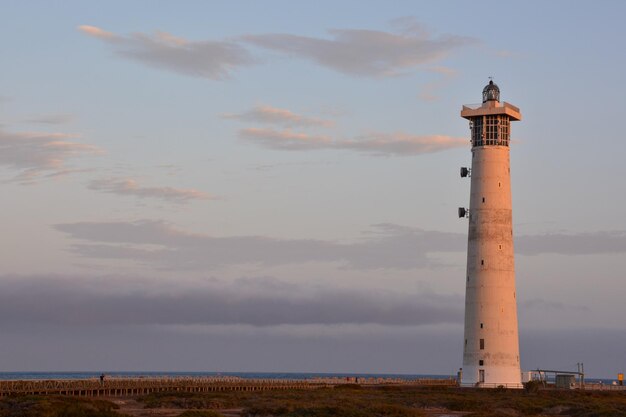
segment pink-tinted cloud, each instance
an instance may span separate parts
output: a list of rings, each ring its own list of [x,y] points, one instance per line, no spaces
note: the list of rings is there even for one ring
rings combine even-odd
[[[322,120],[301,115],[285,109],[276,108],[269,106],[258,106],[250,110],[237,114],[227,114],[222,117],[244,121],[260,122],[277,125],[289,125],[287,129],[276,128],[254,127],[244,128],[239,131],[240,137],[264,147],[272,149],[285,150],[305,150],[328,149],[349,150],[381,156],[404,156],[430,153],[460,147],[467,146],[467,139],[441,135],[414,135],[402,132],[390,133],[378,133],[349,138],[339,138],[302,131],[296,131],[290,128],[295,125],[303,128],[309,128],[322,125],[332,126],[333,120]],[[442,67],[434,67],[432,71],[440,72],[448,76],[455,72]]]
[[[182,189],[170,187],[151,187],[141,186],[136,180],[127,178],[121,179],[110,178],[108,179],[98,179],[90,182],[88,188],[98,191],[122,195],[133,196],[140,198],[148,198],[159,199],[171,202],[184,203],[194,200],[204,200],[213,198],[209,194],[193,189]]]
[[[459,138],[443,135],[415,135],[399,132],[391,134],[376,134],[365,136],[355,139],[338,142],[336,147],[343,149],[348,149],[380,155],[391,156],[403,156],[416,155],[441,151],[456,148],[469,146],[466,138]]]
[[[435,37],[423,28],[416,29],[416,25],[399,33],[370,30],[354,29],[329,30],[330,38],[318,38],[288,34],[266,34],[241,36],[242,41],[263,48],[279,52],[291,56],[310,60],[322,66],[350,75],[377,77],[394,76],[426,64],[432,64],[442,60],[454,50],[478,43],[476,39],[462,36],[446,35]]]
[[[234,40],[213,40],[193,41],[164,32],[158,31],[153,34],[136,33],[128,35],[119,35],[94,26],[82,25],[77,28],[83,33],[112,45],[117,55],[140,62],[147,65],[188,75],[218,80],[226,78],[237,68],[254,64],[255,60],[242,43],[313,61],[319,65],[350,75],[373,77],[395,76],[428,64],[434,64],[442,60],[455,50],[476,44],[477,40],[471,37],[452,35],[435,36],[410,17],[396,25],[399,30],[395,33],[368,29],[335,29],[329,31],[330,38],[319,38],[282,33],[250,34],[241,36]]]
[[[286,150],[296,150],[321,149],[333,147],[333,142],[329,137],[297,132],[290,130],[279,130],[267,128],[245,128],[240,131],[240,136],[245,139],[249,140],[268,148]]]
[[[84,25],[77,27],[80,31],[88,35],[99,39],[109,44],[118,56],[136,61],[146,65],[179,73],[190,76],[217,80],[227,78],[236,68],[253,64],[253,60],[250,54],[242,47],[236,43],[229,41],[192,41],[164,32],[157,32],[153,34],[147,34],[137,33],[129,35],[117,35],[93,26]]]
[[[224,114],[222,117],[229,119],[235,119],[245,121],[265,123],[271,123],[284,125],[292,127],[298,126],[303,127],[332,127],[335,123],[334,121],[301,115],[293,112],[287,109],[278,108],[267,105],[258,105],[252,109],[242,113],[230,114]]]
[[[240,137],[271,149],[288,150],[335,149],[350,150],[382,156],[408,156],[441,151],[449,149],[467,146],[467,138],[458,138],[442,135],[413,135],[400,132],[391,134],[373,134],[352,139],[338,139],[334,140],[328,137],[295,132],[290,130],[280,130],[260,128],[248,128],[240,130]]]
[[[94,26],[86,25],[82,25],[77,28],[87,35],[95,37],[110,40],[115,39],[118,37],[112,33],[99,28]]]
[[[0,165],[19,172],[14,180],[25,183],[33,181],[43,175],[68,171],[66,164],[68,160],[89,155],[100,154],[104,152],[98,147],[73,141],[75,137],[67,134],[38,132],[16,133],[0,130]]]

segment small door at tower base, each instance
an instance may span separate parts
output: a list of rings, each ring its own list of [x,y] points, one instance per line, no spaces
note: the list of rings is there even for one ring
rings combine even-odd
[[[478,379],[480,383],[484,383],[485,381],[485,371],[482,369],[480,369],[479,372],[479,379]]]

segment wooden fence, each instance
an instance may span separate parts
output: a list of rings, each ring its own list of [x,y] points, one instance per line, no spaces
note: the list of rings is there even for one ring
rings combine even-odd
[[[231,391],[249,391],[311,389],[347,384],[375,385],[390,384],[429,386],[456,386],[456,381],[452,379],[429,379],[407,380],[380,378],[318,378],[302,380],[280,379],[248,379],[233,377],[149,377],[126,378],[106,377],[102,383],[99,379],[35,380],[10,380],[0,381],[0,397],[10,395],[62,395],[96,397],[101,396],[110,397],[143,395],[155,392],[208,392]]]

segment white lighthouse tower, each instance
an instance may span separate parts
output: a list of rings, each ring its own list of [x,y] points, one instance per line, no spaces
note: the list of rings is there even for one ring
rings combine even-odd
[[[500,102],[500,89],[491,81],[483,90],[482,105],[464,105],[460,116],[470,121],[472,152],[471,169],[461,168],[461,177],[471,176],[470,209],[459,208],[459,217],[469,217],[465,310],[464,349],[461,383],[466,386],[495,387],[501,386],[521,388],[521,380],[516,299],[509,154],[510,134],[510,122],[522,120],[519,108],[505,102]]]

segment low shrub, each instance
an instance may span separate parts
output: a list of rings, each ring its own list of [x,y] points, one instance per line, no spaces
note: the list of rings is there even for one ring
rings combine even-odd
[[[114,411],[119,407],[108,401],[83,399],[64,397],[48,396],[44,397],[23,396],[6,398],[0,401],[0,417],[122,417],[125,415]]]
[[[220,413],[216,411],[212,410],[188,410],[177,416],[180,417],[222,417],[224,416]]]
[[[530,393],[535,393],[539,391],[539,390],[543,385],[544,384],[540,381],[536,380],[530,380],[532,381],[528,381],[523,384],[525,392]]]

